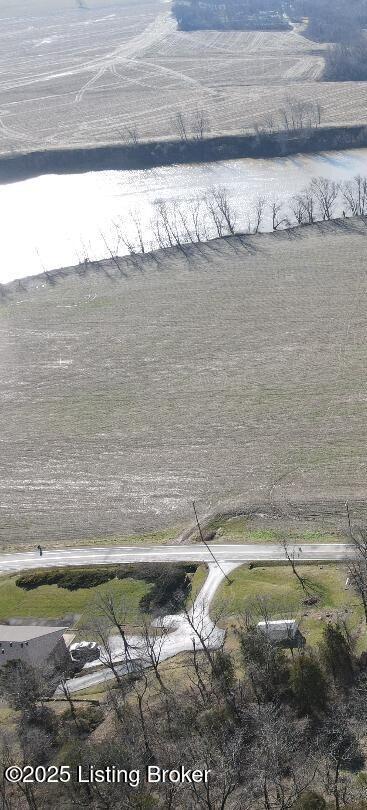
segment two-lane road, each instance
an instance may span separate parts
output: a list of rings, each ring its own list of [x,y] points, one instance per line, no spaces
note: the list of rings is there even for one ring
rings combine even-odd
[[[0,555],[0,573],[47,567],[121,564],[143,562],[184,562],[191,561],[208,563],[213,561],[211,554],[203,544],[176,546],[114,546],[74,548],[55,550],[44,550],[41,557],[38,551]],[[211,546],[211,550],[220,563],[280,562],[287,560],[283,546],[270,544],[235,545],[221,544]],[[346,544],[304,544],[288,546],[288,552],[295,555],[297,561],[341,561],[353,558],[354,546]]]
[[[159,652],[162,661],[184,651],[192,651],[198,625],[199,631],[195,647],[200,650],[202,633],[206,638],[206,643],[215,648],[222,643],[223,632],[214,625],[210,617],[210,604],[218,587],[227,573],[244,563],[257,562],[285,562],[287,558],[284,548],[280,545],[267,544],[245,545],[215,545],[210,547],[218,560],[220,569],[214,562],[210,552],[203,544],[169,546],[149,546],[91,547],[44,551],[41,557],[39,551],[0,555],[0,574],[39,568],[70,566],[121,564],[144,562],[208,562],[208,576],[190,611],[191,622],[184,613],[164,618],[171,630],[165,637]],[[355,553],[353,546],[344,544],[304,544],[288,547],[288,553],[293,555],[300,562],[343,561],[352,558]],[[105,661],[102,649],[100,665],[95,672],[88,671],[88,666],[83,670],[84,674],[68,681],[69,691],[76,692],[106,682],[114,677],[110,668],[104,666]],[[124,662],[125,652],[118,637],[111,637],[110,642],[114,644],[114,657],[121,674],[127,671]],[[142,636],[139,645],[134,637],[134,646],[138,651],[139,658],[144,659],[144,640]],[[143,665],[149,666],[149,657]]]

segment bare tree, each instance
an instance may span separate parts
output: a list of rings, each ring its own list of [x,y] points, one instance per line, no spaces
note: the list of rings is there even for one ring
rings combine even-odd
[[[331,181],[327,178],[321,177],[313,178],[310,185],[310,190],[318,202],[319,207],[323,220],[331,220],[333,215],[335,204],[338,197],[339,189],[339,185],[333,181]]]
[[[202,238],[201,233],[201,227],[203,227],[203,222],[201,222],[201,217],[203,216],[201,213],[203,203],[203,199],[198,198],[194,200],[190,208],[191,219],[196,240],[200,242]]]
[[[184,247],[185,239],[189,232],[187,225],[183,227],[183,218],[177,201],[173,201],[169,206],[165,201],[161,200],[154,203],[157,211],[155,221],[152,227],[158,244],[161,248],[176,247],[186,256],[186,252]],[[190,242],[193,240],[190,234]]]
[[[313,102],[314,116],[315,127],[316,126],[320,126],[322,121],[323,109],[320,103],[321,102],[315,101],[317,102]]]
[[[364,529],[352,527],[349,504],[347,504],[348,523],[349,535],[352,543],[353,557],[348,564],[348,574],[350,583],[360,598],[362,602],[366,622],[367,624],[367,533]]]
[[[127,138],[128,142],[136,146],[139,142],[139,136],[138,131],[136,127],[126,127],[125,132],[125,137]]]
[[[266,204],[266,199],[263,197],[259,197],[256,202],[255,211],[255,220],[254,233],[258,233],[260,229],[263,218],[264,211]]]
[[[296,220],[297,224],[300,225],[304,224],[306,220],[305,215],[305,210],[303,202],[301,195],[296,195],[291,199],[290,206]]]
[[[127,668],[134,656],[133,653],[135,650],[129,642],[125,626],[127,610],[122,601],[117,602],[114,596],[110,593],[101,593],[98,597],[95,603],[95,611],[106,623],[109,629],[116,630],[121,640],[124,653],[125,663]]]
[[[297,569],[296,562],[296,553],[294,549],[290,551],[288,548],[287,542],[284,539],[283,543],[282,543],[286,558],[288,561],[292,569],[292,571],[302,588],[302,589],[307,596],[310,596],[310,590],[308,580],[300,575]]]
[[[206,201],[208,211],[210,215],[212,221],[216,229],[219,238],[223,237],[224,233],[224,222],[223,217],[216,204],[216,202],[209,198]]]
[[[192,131],[194,135],[194,139],[201,142],[204,140],[205,136],[210,130],[210,124],[209,119],[207,115],[203,109],[196,108],[193,116],[192,127]]]
[[[141,253],[144,254],[146,251],[143,235],[143,231],[141,221],[140,214],[136,211],[131,211],[130,214],[131,219],[134,224],[136,229],[137,237],[139,248]]]
[[[295,132],[307,129],[311,129],[319,126],[321,122],[322,110],[319,102],[310,102],[301,100],[291,96],[287,96],[284,105],[280,110],[280,117],[283,127],[286,131]]]
[[[130,257],[135,254],[135,246],[128,235],[124,232],[122,224],[114,222],[114,226],[116,231],[117,243],[118,247],[122,243],[128,251]]]
[[[322,736],[325,776],[325,786],[328,793],[333,796],[336,810],[341,810],[345,805],[345,769],[362,757],[359,748],[359,742],[363,732],[353,720],[350,709],[347,705],[336,705],[325,724]]]
[[[258,726],[257,738],[253,753],[257,771],[256,778],[258,790],[262,794],[263,806],[267,810],[287,810],[293,807],[298,799],[314,782],[318,769],[318,760],[317,739],[313,741],[312,747],[305,736],[304,731],[288,710],[280,711],[278,707],[272,704],[260,706],[257,720]]]
[[[121,276],[126,276],[126,272],[123,269],[122,263],[118,257],[119,247],[121,239],[121,234],[117,231],[117,244],[115,250],[111,247],[104,234],[100,231],[100,235],[113,264],[119,272]]]
[[[223,236],[225,230],[233,236],[236,232],[236,216],[229,202],[227,191],[224,187],[219,187],[211,190],[211,191],[207,199],[207,206],[212,218],[219,237]]]
[[[197,242],[201,242],[205,236],[202,210],[204,201],[203,198],[198,197],[190,201],[189,210],[184,210],[180,207],[177,208],[177,214],[180,219],[183,230],[183,234],[187,238],[184,240],[190,243]]]
[[[278,202],[279,201],[275,201],[271,204],[272,220],[272,227],[273,231],[279,230],[278,229],[283,226],[286,227],[290,224],[288,218],[289,217],[281,216],[282,207],[283,207],[282,203]]]
[[[348,181],[342,184],[341,185],[341,193],[344,200],[349,211],[352,216],[362,216],[366,214],[367,210],[367,178],[359,175],[354,178],[354,181]]]
[[[188,674],[189,680],[198,691],[200,695],[202,703],[205,706],[209,705],[211,698],[211,693],[206,682],[205,674],[206,676],[205,668],[203,665],[202,655],[199,655],[200,649],[198,650],[197,642],[194,636],[192,637],[193,649],[193,655],[191,660],[192,668],[194,675],[191,674],[189,669]]]
[[[266,114],[262,120],[255,125],[255,131],[258,135],[265,134],[269,135],[282,132],[291,134],[301,132],[307,135],[307,130],[311,130],[320,126],[322,119],[322,107],[318,101],[305,101],[289,95],[287,95],[284,100],[283,104],[275,114],[271,113]]]
[[[304,189],[300,196],[300,200],[304,210],[305,219],[308,224],[313,224],[315,220],[315,199],[313,191],[312,186],[307,187],[309,188]]]
[[[193,783],[190,787],[194,802],[193,806],[199,810],[225,810],[237,790],[237,800],[230,806],[239,810],[251,810],[254,806],[254,797],[251,790],[252,773],[254,769],[247,750],[245,733],[240,729],[232,728],[230,734],[221,733],[205,724],[200,737],[196,736],[189,742],[190,761],[199,762],[208,770],[210,769],[210,777],[203,783]]]
[[[188,136],[186,123],[182,112],[180,111],[176,113],[176,114],[173,120],[173,127],[175,131],[177,131],[178,136],[181,141],[186,142],[189,140]]]
[[[64,674],[59,683],[58,691],[62,693],[65,699],[69,705],[70,711],[71,716],[76,727],[79,732],[80,728],[80,724],[70,690],[69,685],[68,679],[67,679]]]
[[[188,217],[185,211],[184,212],[179,206],[177,209],[177,215],[180,219],[182,230],[182,235],[185,242],[192,243],[196,241],[201,241],[195,238],[195,233],[191,231],[190,224],[188,221]]]
[[[168,635],[172,630],[172,625],[160,622],[158,622],[154,625],[150,625],[146,620],[143,625],[143,639],[142,654],[147,663],[152,667],[156,678],[162,691],[165,693],[168,691],[161,676],[160,668],[163,658],[164,648]]]

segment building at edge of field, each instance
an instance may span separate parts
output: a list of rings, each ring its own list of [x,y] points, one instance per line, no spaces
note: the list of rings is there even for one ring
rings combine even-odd
[[[266,635],[269,641],[280,646],[293,648],[296,647],[303,647],[305,644],[305,639],[299,629],[297,622],[292,619],[288,620],[274,620],[262,621],[257,624],[257,628]]]
[[[67,648],[64,640],[63,635],[68,629],[67,627],[28,625],[21,626],[17,625],[0,625],[0,666],[11,660],[20,660],[33,666],[40,666],[51,658],[55,661],[62,661],[67,655]]]

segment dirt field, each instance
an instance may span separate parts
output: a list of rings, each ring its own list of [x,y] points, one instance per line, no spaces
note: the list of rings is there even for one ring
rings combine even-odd
[[[191,248],[187,259],[176,250],[142,260],[135,268],[126,264],[122,278],[111,265],[82,277],[75,274],[47,283],[44,278],[8,287],[0,305],[0,398],[2,403],[0,487],[1,536],[3,543],[63,540],[157,530],[192,518],[190,499],[197,498],[200,514],[221,502],[266,502],[286,508],[301,501],[366,499],[366,480],[366,264],[367,228],[363,222],[344,221],[249,238],[243,243],[238,237]]]
[[[323,67],[322,46],[310,42],[297,32],[206,32],[180,33],[170,15],[170,3],[162,0],[87,0],[88,9],[77,8],[76,0],[29,0],[26,13],[20,0],[0,0],[0,153],[58,147],[94,145],[125,140],[127,128],[136,128],[140,138],[160,138],[175,134],[174,117],[180,109],[189,120],[197,108],[205,110],[210,121],[212,133],[240,132],[249,129],[268,112],[275,113],[282,104],[286,93],[305,99],[321,101],[324,124],[353,124],[367,121],[367,85],[363,83],[328,84],[317,82]]]

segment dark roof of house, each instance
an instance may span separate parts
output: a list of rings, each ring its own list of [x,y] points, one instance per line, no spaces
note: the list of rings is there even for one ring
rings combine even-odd
[[[69,629],[66,627],[31,625],[22,626],[18,625],[0,625],[0,642],[25,642],[30,640],[57,633],[59,631],[60,635]]]

